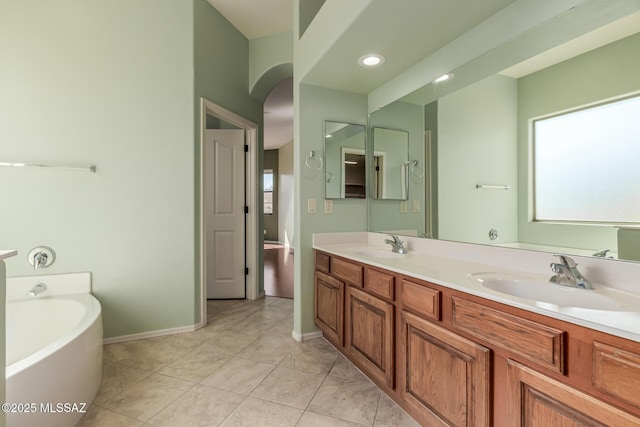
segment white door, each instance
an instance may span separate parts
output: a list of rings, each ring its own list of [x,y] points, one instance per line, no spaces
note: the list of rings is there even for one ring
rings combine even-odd
[[[244,179],[245,175],[244,130],[238,129],[226,129],[224,130],[206,130],[203,152],[204,162],[205,248],[207,299],[245,298],[245,184]]]

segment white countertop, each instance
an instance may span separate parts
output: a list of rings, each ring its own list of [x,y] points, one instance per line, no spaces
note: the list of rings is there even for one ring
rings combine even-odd
[[[390,246],[384,244],[385,234],[361,232],[357,233],[332,233],[314,234],[313,248],[374,266],[410,276],[463,292],[607,333],[640,342],[640,305],[627,305],[626,311],[611,311],[562,306],[513,296],[486,288],[476,281],[471,280],[467,275],[482,272],[492,272],[513,275],[536,275],[547,280],[551,275],[549,264],[553,259],[553,255],[544,253],[482,246],[407,237],[402,236],[409,253],[401,258],[380,258],[367,255],[367,251],[390,251]],[[600,275],[594,274],[598,270],[617,267],[625,273],[633,272],[634,268],[640,270],[640,265],[630,266],[613,261],[608,264],[574,258],[586,269],[580,269],[587,278],[592,278],[587,272],[593,272],[595,277],[614,277],[618,285],[624,276],[609,274],[605,271],[599,271]],[[630,296],[640,301],[640,290],[628,289],[632,285],[606,286],[592,279],[599,291],[613,290],[617,294]],[[632,277],[639,277],[637,270],[629,279],[636,284]],[[574,292],[596,292],[576,288]]]
[[[17,255],[17,251],[15,250],[0,250],[0,260],[2,260]]]

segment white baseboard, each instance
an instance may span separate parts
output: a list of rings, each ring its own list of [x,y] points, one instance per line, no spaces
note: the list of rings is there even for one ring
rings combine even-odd
[[[133,334],[107,338],[103,340],[103,345],[136,340],[180,333],[188,332],[192,332],[199,328],[199,325],[189,325],[191,326],[186,326],[174,328],[146,332]]]
[[[302,342],[308,340],[324,337],[322,331],[317,331],[308,333],[300,334],[295,331],[292,331],[292,337],[298,342]]]

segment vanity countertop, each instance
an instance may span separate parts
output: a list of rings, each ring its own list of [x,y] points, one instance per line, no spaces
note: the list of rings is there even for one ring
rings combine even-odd
[[[540,280],[545,280],[552,274],[548,268],[553,255],[517,250],[488,253],[492,251],[481,245],[472,245],[406,237],[402,237],[408,250],[405,256],[388,258],[375,255],[391,252],[390,246],[384,244],[385,234],[362,232],[363,233],[326,233],[314,235],[313,248],[325,252],[409,276],[470,294],[614,335],[640,342],[640,303],[629,303],[630,300],[640,301],[640,293],[633,290],[607,287],[592,279],[596,287],[596,291],[562,287],[563,291],[588,292],[614,292],[620,299],[621,305],[625,306],[624,311],[601,310],[557,305],[514,296],[489,289],[469,278],[470,274],[488,272],[513,276],[536,277]],[[457,252],[446,250],[446,245],[460,245]],[[497,256],[495,262],[486,257]],[[536,265],[536,269],[525,268]],[[543,269],[539,268],[539,264],[543,264]]]
[[[2,260],[17,255],[17,251],[15,250],[0,250],[0,260]]]

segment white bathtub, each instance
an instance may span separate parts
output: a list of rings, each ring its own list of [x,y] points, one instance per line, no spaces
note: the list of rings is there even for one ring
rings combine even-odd
[[[102,321],[100,304],[90,293],[90,273],[77,273],[46,276],[37,276],[7,279],[6,327],[6,398],[8,406],[7,427],[72,427],[77,423],[95,396],[102,378]],[[46,283],[47,290],[34,297],[25,297],[27,291],[37,283]]]

